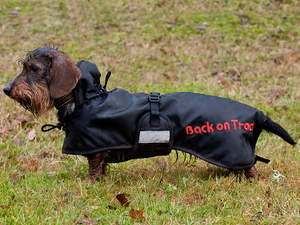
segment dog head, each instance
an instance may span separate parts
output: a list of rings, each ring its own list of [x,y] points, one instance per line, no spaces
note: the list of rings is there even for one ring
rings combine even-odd
[[[26,109],[33,113],[34,115],[39,116],[52,107],[54,100],[58,99],[70,93],[75,87],[81,75],[81,72],[74,62],[69,58],[67,54],[57,49],[50,47],[42,47],[29,52],[24,60],[20,60],[23,66],[22,72],[3,89],[4,93],[13,99],[17,101]]]

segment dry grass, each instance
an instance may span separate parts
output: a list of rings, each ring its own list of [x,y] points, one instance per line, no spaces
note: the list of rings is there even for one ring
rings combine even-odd
[[[190,91],[226,97],[246,103],[263,111],[288,130],[297,142],[300,138],[299,120],[300,116],[300,82],[299,78],[300,64],[300,2],[296,0],[268,1],[146,1],[132,1],[54,0],[40,1],[2,0],[0,7],[0,85],[1,89],[21,71],[16,61],[24,57],[26,52],[47,44],[62,45],[61,49],[67,53],[75,62],[84,59],[95,63],[103,74],[109,69],[113,72],[108,85],[109,89],[118,87],[134,92],[159,92]],[[61,150],[64,134],[60,131],[44,134],[39,129],[44,123],[57,123],[54,110],[39,118],[35,118],[0,92],[0,163],[1,169],[0,224],[130,224],[134,223],[159,224],[300,224],[300,210],[299,147],[292,148],[274,135],[264,133],[259,140],[257,154],[272,160],[269,164],[257,163],[260,180],[250,183],[224,169],[213,166],[200,160],[195,163],[181,164],[183,157],[174,166],[175,154],[163,158],[170,164],[165,168],[162,158],[131,161],[119,164],[112,164],[108,176],[101,182],[93,184],[81,181],[87,174],[87,162],[83,157],[62,155]],[[144,219],[134,220],[130,215],[130,208],[143,209]],[[120,205],[115,196],[125,192],[130,203],[127,208]],[[30,132],[34,139],[30,140]]]

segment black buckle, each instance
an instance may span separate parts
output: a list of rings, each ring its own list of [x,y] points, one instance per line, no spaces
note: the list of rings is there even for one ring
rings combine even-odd
[[[159,103],[161,98],[159,93],[151,92],[148,98],[148,99],[150,103],[150,126],[153,127],[158,127],[160,123],[159,112]]]
[[[151,92],[148,98],[149,101],[155,103],[159,103],[160,101],[160,93]]]

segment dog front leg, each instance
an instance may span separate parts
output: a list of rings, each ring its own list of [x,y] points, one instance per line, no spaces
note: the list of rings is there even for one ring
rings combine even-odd
[[[103,151],[101,152],[100,152],[89,155],[86,156],[88,160],[89,166],[89,172],[88,179],[93,181],[97,181],[100,180],[103,175],[105,175],[105,172],[107,164],[106,160],[107,156],[108,156],[107,151]]]

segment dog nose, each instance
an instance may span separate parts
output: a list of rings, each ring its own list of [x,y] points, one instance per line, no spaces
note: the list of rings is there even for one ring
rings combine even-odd
[[[11,92],[11,85],[7,85],[9,86],[6,86],[3,90],[6,95],[9,96]]]

